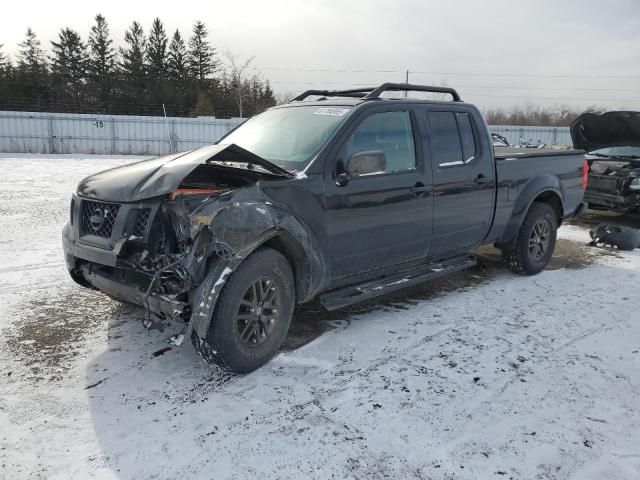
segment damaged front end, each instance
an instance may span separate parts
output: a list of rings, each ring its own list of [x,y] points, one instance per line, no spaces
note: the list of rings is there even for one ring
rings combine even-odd
[[[592,208],[602,208],[623,211],[640,211],[640,112],[628,111],[613,111],[600,114],[591,112],[582,114],[575,119],[570,129],[574,147],[588,152],[589,176],[588,183],[584,198]]]
[[[592,206],[599,206],[620,211],[627,211],[640,210],[640,160],[619,161],[613,160],[595,160],[591,157],[588,161],[590,167],[587,190],[585,192],[585,200]]]
[[[276,207],[266,198],[259,186],[260,179],[286,179],[292,176],[234,145],[220,146],[216,145],[191,152],[138,163],[100,173],[82,181],[71,201],[70,221],[63,230],[63,243],[68,270],[73,279],[82,285],[96,288],[116,298],[144,307],[146,311],[145,326],[162,328],[167,321],[184,322],[204,337],[219,292],[226,278],[255,246],[278,230],[285,220]]]

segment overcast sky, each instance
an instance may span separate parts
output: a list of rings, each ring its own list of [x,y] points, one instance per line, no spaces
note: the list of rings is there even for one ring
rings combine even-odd
[[[394,1],[332,0],[287,2],[282,0],[217,2],[165,2],[142,0],[95,2],[73,0],[61,2],[10,2],[4,6],[0,22],[0,43],[5,53],[15,54],[28,26],[32,27],[47,50],[61,27],[68,26],[77,30],[86,38],[96,12],[106,16],[116,43],[121,45],[125,30],[132,20],[139,20],[147,32],[154,17],[161,17],[169,34],[177,28],[187,37],[194,21],[200,19],[209,26],[211,42],[220,52],[229,49],[241,56],[256,55],[254,63],[264,77],[271,81],[276,92],[297,92],[311,87],[330,88],[404,80],[405,70],[410,69],[410,82],[426,84],[446,84],[458,88],[464,99],[488,107],[530,103],[547,105],[560,104],[640,109],[640,0],[510,0],[398,0]]]

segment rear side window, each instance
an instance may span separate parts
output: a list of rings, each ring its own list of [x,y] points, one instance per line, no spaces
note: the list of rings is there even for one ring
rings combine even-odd
[[[432,134],[433,150],[434,157],[439,167],[451,167],[464,165],[470,163],[475,159],[476,151],[476,147],[474,131],[472,121],[468,113],[460,112],[429,112],[428,116]]]
[[[428,112],[428,117],[432,135],[432,149],[435,160],[439,167],[449,167],[459,165],[463,165],[462,151],[462,147],[456,119],[453,112]]]
[[[463,158],[464,163],[469,163],[474,160],[476,152],[476,148],[474,134],[470,116],[468,113],[456,113],[461,142]]]

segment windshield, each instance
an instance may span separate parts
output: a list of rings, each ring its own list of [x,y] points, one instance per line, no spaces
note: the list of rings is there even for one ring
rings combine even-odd
[[[225,144],[235,144],[291,172],[302,171],[317,153],[319,149],[351,111],[352,107],[341,107],[297,106],[269,110],[248,120],[219,142]]]
[[[599,149],[591,152],[590,153],[594,155],[606,157],[640,158],[640,146],[622,146],[620,147],[611,147]]]

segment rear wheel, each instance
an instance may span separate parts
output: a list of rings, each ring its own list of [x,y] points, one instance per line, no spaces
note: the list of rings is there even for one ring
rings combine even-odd
[[[249,256],[228,279],[220,295],[210,323],[206,338],[202,339],[192,332],[192,341],[196,349],[206,361],[236,373],[247,373],[261,366],[274,356],[285,339],[288,331],[295,303],[295,296],[293,274],[290,265],[280,253],[272,249],[261,249]]]
[[[535,202],[531,207],[519,231],[516,239],[510,248],[502,251],[504,261],[515,273],[530,275],[536,274],[542,271],[550,261],[555,248],[557,233],[557,218],[556,213],[552,207],[545,203]]]

